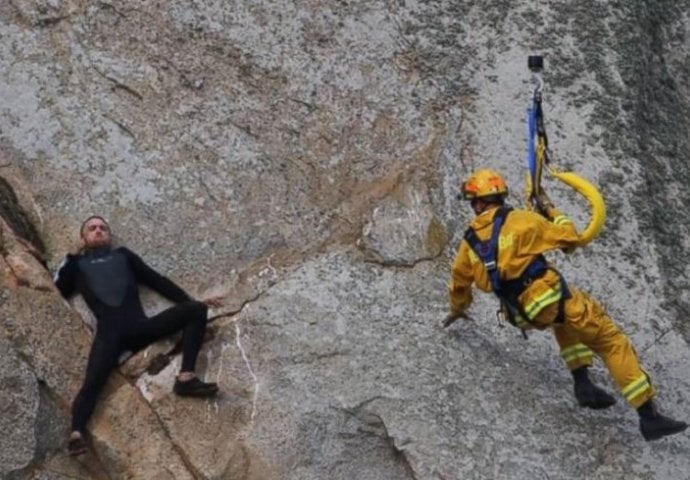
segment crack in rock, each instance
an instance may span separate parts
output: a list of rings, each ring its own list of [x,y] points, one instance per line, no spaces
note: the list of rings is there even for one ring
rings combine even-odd
[[[388,397],[380,396],[375,396],[370,398],[366,399],[352,407],[331,407],[332,409],[343,412],[347,415],[356,420],[359,424],[355,433],[351,432],[339,432],[340,437],[352,440],[365,436],[382,439],[390,450],[396,463],[402,465],[403,469],[410,480],[416,480],[417,476],[406,453],[404,448],[400,448],[396,443],[395,439],[390,433],[382,416],[378,413],[367,408],[375,402],[381,400],[392,400]]]
[[[44,262],[45,250],[45,246],[38,232],[26,211],[21,205],[13,187],[6,179],[0,176],[0,217],[5,220],[10,229],[20,238],[23,239],[26,246],[32,254],[36,255],[40,261]]]

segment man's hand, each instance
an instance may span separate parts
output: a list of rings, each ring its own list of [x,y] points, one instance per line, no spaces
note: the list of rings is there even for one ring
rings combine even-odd
[[[446,328],[456,321],[458,318],[468,319],[467,315],[463,313],[452,313],[448,315],[447,315],[442,324],[443,328]]]
[[[223,306],[223,301],[225,297],[223,296],[213,296],[202,300],[202,303],[206,304],[208,307],[213,308],[219,308]]]
[[[85,243],[83,238],[80,235],[80,238],[74,242],[73,242],[68,251],[69,254],[73,255],[77,255],[82,252],[85,247]]]
[[[537,211],[542,215],[548,219],[550,219],[549,212],[550,210],[555,208],[553,203],[543,188],[533,197],[536,204]]]

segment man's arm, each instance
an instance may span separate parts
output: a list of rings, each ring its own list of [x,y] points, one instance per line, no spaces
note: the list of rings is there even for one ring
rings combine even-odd
[[[473,300],[472,291],[472,285],[474,280],[471,260],[469,254],[469,246],[464,239],[461,243],[451,269],[451,278],[449,284],[450,317],[455,318],[460,317],[469,306]]]
[[[186,292],[169,279],[161,275],[150,267],[137,255],[133,252],[125,248],[119,248],[126,255],[137,281],[147,286],[169,300],[176,303],[180,303],[193,300]]]
[[[68,299],[76,293],[76,277],[77,269],[76,256],[68,254],[55,272],[53,279],[55,285],[63,297],[63,298]]]
[[[572,220],[556,208],[552,206],[548,211],[548,219],[541,217],[542,225],[540,228],[541,232],[542,241],[546,244],[548,249],[560,248],[565,253],[572,253],[579,244],[580,240],[580,236]]]
[[[571,219],[556,208],[546,192],[543,189],[537,197],[537,204],[540,214],[557,227],[550,226],[546,229],[545,236],[548,243],[561,243],[560,248],[565,253],[572,253],[579,244],[580,237]]]

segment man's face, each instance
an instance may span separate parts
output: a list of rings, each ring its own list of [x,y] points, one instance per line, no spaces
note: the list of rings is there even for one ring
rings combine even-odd
[[[111,246],[111,234],[108,226],[101,218],[92,218],[85,223],[82,229],[81,235],[86,248],[94,248],[107,246]]]

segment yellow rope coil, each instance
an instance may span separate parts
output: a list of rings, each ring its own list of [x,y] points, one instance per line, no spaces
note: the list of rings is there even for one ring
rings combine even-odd
[[[559,180],[574,189],[588,200],[592,209],[592,214],[590,222],[584,231],[580,233],[580,239],[579,246],[584,246],[593,240],[602,230],[606,217],[606,206],[602,196],[596,187],[588,181],[580,176],[572,172],[558,172],[551,170],[550,173]]]

